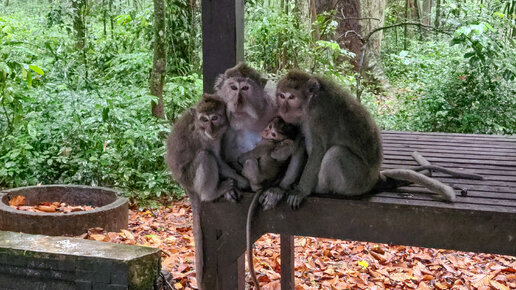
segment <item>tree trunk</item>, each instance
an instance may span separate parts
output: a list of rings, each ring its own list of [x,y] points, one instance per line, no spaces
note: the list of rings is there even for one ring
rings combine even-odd
[[[408,46],[407,44],[408,32],[408,27],[406,24],[404,27],[404,50],[407,50]],[[408,21],[409,17],[409,0],[405,0],[405,21]]]
[[[295,0],[295,5],[293,11],[295,16],[299,19],[302,26],[306,31],[310,31],[311,26],[310,5],[309,1],[305,0]]]
[[[106,15],[107,11],[105,5],[105,0],[102,0],[102,13],[103,17],[102,15],[103,25],[103,32],[105,37],[107,37],[106,19]]]
[[[362,61],[362,65],[359,73],[364,77],[367,82],[379,84],[383,87],[388,85],[388,79],[386,78],[382,68],[380,55],[383,36],[383,31],[377,31],[371,35],[367,42],[367,47],[363,47],[361,53]],[[376,29],[384,26],[384,22],[385,16],[384,12],[386,7],[387,1],[385,0],[361,0],[361,5],[360,16],[362,19],[360,22],[362,29],[361,33],[364,38],[370,33]],[[358,98],[360,93],[356,94]]]
[[[158,102],[151,101],[153,115],[159,118],[165,118],[163,98],[163,89],[166,71],[166,60],[167,48],[166,33],[165,0],[153,0],[154,4],[154,55],[153,66],[149,82],[150,90],[151,94],[158,97]]]
[[[357,34],[361,35],[360,14],[361,9],[360,4],[360,0],[339,1],[331,0],[316,0],[315,5],[317,14],[321,14],[322,12],[334,10],[337,11],[337,20],[339,24],[336,30],[336,40],[339,42],[340,46],[354,53],[356,56],[352,63],[356,69],[358,69],[362,44],[360,39]],[[353,33],[345,33],[347,32],[355,32]]]
[[[5,2],[5,6],[8,7],[9,3],[9,0],[6,0]]]
[[[76,45],[75,45],[77,50],[83,50],[85,46],[85,25],[83,16],[85,5],[85,0],[72,0],[73,18],[73,25],[76,41]]]
[[[431,25],[431,19],[432,13],[431,13],[433,1],[431,0],[423,0],[422,19],[423,24],[428,25],[428,26]]]
[[[441,4],[441,0],[437,0],[436,3],[436,10],[435,21],[434,25],[436,29],[438,29],[440,25],[440,20]]]

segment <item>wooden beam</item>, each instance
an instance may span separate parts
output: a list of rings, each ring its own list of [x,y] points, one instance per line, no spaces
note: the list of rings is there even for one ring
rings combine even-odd
[[[281,268],[281,290],[295,290],[295,283],[294,274],[295,270],[294,253],[294,236],[287,234],[280,234]]]
[[[227,69],[244,60],[243,50],[244,36],[244,0],[202,0],[202,24],[203,46],[203,88],[205,92],[214,92],[213,87],[216,77]]]

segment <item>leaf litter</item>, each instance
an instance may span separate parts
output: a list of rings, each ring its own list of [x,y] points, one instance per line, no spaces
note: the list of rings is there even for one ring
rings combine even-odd
[[[72,212],[85,211],[92,210],[96,208],[88,205],[72,205],[62,202],[41,202],[36,205],[25,205],[26,201],[26,197],[19,195],[9,200],[9,205],[13,208],[19,210],[32,212],[47,213],[59,213],[64,214]]]
[[[295,290],[308,289],[483,289],[516,289],[516,257],[509,256],[438,249],[383,244],[309,237],[296,237],[294,242],[295,250]],[[154,209],[129,210],[129,229],[118,232],[106,232],[99,228],[92,229],[79,237],[93,240],[161,248],[162,252],[162,268],[171,272],[175,289],[197,289],[194,261],[194,242],[192,226],[192,211],[189,203],[187,199]],[[280,289],[280,240],[278,234],[265,234],[255,244],[255,265],[259,282],[262,289]],[[247,274],[246,279],[247,289],[253,286]]]

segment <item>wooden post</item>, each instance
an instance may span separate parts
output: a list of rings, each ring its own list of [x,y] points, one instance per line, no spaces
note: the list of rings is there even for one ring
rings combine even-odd
[[[281,264],[281,290],[295,290],[294,272],[295,274],[294,255],[294,236],[289,234],[280,234]]]
[[[213,92],[213,87],[216,77],[227,69],[244,60],[243,49],[244,21],[244,0],[202,0],[202,24],[203,46],[203,88],[205,92]]]

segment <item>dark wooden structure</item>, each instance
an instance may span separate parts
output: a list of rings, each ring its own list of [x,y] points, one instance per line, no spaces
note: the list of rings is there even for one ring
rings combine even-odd
[[[412,186],[359,199],[340,199],[330,196],[310,196],[298,211],[293,211],[282,202],[276,209],[267,212],[257,211],[253,225],[254,240],[269,232],[281,234],[282,289],[294,289],[293,235],[300,235],[461,250],[516,255],[516,137],[436,133],[382,132],[385,157],[384,168],[406,167],[419,165],[410,156],[416,149],[433,164],[480,174],[486,178],[482,181],[451,178],[441,174],[433,174],[441,181],[455,184],[468,189],[468,196],[458,196],[456,203],[447,203],[435,200],[429,192],[421,187]],[[223,202],[198,204],[194,201],[194,227],[196,243],[196,264],[199,286],[203,289],[244,289],[245,226],[247,210],[253,196],[249,194],[238,204]],[[204,89],[211,92],[215,76],[243,59],[243,0],[203,0],[203,45]]]

